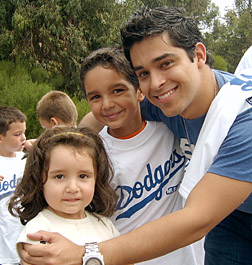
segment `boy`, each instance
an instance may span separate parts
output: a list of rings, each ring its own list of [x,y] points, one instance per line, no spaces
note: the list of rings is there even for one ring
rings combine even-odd
[[[76,127],[77,123],[78,113],[75,105],[71,98],[65,93],[57,90],[53,90],[45,94],[40,100],[37,105],[37,116],[39,120],[41,125],[43,129],[48,129],[56,125],[63,125],[72,126]],[[25,146],[28,151],[36,139],[28,139]]]
[[[25,164],[25,159],[22,159],[24,153],[22,152],[26,139],[25,135],[26,125],[26,116],[19,110],[15,108],[6,106],[0,106],[0,175],[4,178],[0,182],[0,240],[1,244],[0,251],[0,265],[9,264],[19,264],[20,260],[16,252],[16,241],[23,228],[18,218],[14,218],[8,211],[8,202],[11,195],[14,191],[17,184],[22,177]]]
[[[181,208],[181,198],[177,190],[183,177],[185,157],[181,153],[178,143],[171,132],[163,123],[144,121],[141,116],[140,103],[144,98],[139,88],[138,80],[124,55],[122,50],[115,48],[109,47],[97,50],[88,56],[84,61],[81,71],[81,82],[83,91],[95,118],[100,122],[106,125],[100,133],[104,141],[108,153],[112,161],[115,172],[112,184],[119,197],[116,212],[111,219],[122,235],[144,224]],[[204,258],[196,260],[191,245],[159,258],[144,262],[144,264],[177,264],[200,265]]]
[[[46,129],[50,128],[56,125],[61,125],[74,126],[74,128],[77,124],[78,113],[75,105],[71,99],[66,93],[59,91],[54,90],[49,92],[43,96],[40,100],[37,105],[37,115],[42,127]]]

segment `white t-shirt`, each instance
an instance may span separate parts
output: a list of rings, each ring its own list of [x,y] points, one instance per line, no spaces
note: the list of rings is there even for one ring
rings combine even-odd
[[[242,70],[249,68],[252,68],[252,46],[250,46],[250,48],[245,52],[238,65],[236,69],[234,74],[236,75],[240,74]]]
[[[33,233],[42,230],[50,232],[57,232],[59,233],[76,244],[82,246],[86,243],[91,242],[99,242],[113,238],[120,235],[118,231],[114,226],[112,222],[107,218],[96,214],[100,218],[95,217],[92,213],[86,212],[87,217],[82,219],[67,219],[59,216],[49,210],[45,209],[35,217],[26,224],[17,241],[18,247],[20,247],[18,243],[22,242],[34,244],[40,242],[33,241],[27,238],[27,233]]]
[[[159,218],[182,208],[182,198],[179,193],[178,189],[184,174],[185,157],[182,153],[178,143],[173,134],[163,123],[148,121],[145,128],[137,135],[129,139],[118,139],[113,137],[107,133],[107,127],[104,127],[100,134],[104,141],[105,147],[113,164],[115,176],[111,184],[119,196],[119,201],[117,206],[117,210],[111,219],[122,235],[148,222]],[[199,265],[203,264],[203,251],[202,242],[201,244],[193,249],[192,245],[180,249],[159,258],[141,263],[141,264],[164,265]]]
[[[10,264],[19,263],[20,260],[16,252],[16,241],[19,235],[23,228],[21,224],[19,219],[12,216],[8,211],[8,203],[11,196],[15,189],[17,184],[22,178],[25,165],[26,159],[21,159],[25,153],[22,152],[17,152],[15,157],[6,157],[0,156],[0,175],[4,176],[4,179],[0,183],[0,246],[0,264]]]

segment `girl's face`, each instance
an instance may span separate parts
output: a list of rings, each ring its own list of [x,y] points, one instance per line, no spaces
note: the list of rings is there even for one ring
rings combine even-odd
[[[44,197],[48,204],[48,209],[61,217],[71,219],[80,219],[86,217],[84,210],[85,207],[89,205],[93,198],[95,187],[96,172],[93,164],[93,160],[87,150],[83,149],[81,153],[77,152],[74,147],[60,145],[53,148],[50,153],[50,158],[48,174],[48,178],[44,186]]]

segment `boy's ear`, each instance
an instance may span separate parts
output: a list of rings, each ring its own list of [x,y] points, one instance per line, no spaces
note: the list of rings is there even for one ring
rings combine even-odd
[[[143,101],[145,97],[141,90],[141,88],[138,88],[137,93],[137,97],[139,102]]]
[[[53,117],[50,119],[50,122],[52,123],[52,127],[53,126],[59,125],[59,120],[58,122],[57,118]]]
[[[3,135],[1,133],[0,135],[0,142],[2,142],[2,139]]]

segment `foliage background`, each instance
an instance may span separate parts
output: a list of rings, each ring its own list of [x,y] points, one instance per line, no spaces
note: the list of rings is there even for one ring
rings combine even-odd
[[[127,20],[134,10],[143,5],[154,6],[172,5],[182,7],[188,15],[193,16],[198,22],[202,31],[204,42],[210,50],[215,60],[214,68],[233,72],[243,54],[252,44],[252,13],[251,0],[235,0],[235,8],[227,11],[224,18],[220,18],[218,7],[209,0],[81,0],[0,0],[0,88],[1,96],[0,105],[9,105],[19,108],[28,116],[27,129],[27,138],[37,137],[41,130],[36,114],[36,105],[40,98],[48,91],[54,89],[61,90],[69,94],[77,106],[80,119],[90,110],[80,90],[79,72],[82,61],[91,51],[101,47],[120,44],[119,28]]]

